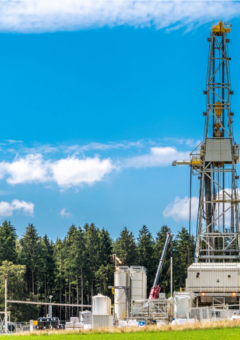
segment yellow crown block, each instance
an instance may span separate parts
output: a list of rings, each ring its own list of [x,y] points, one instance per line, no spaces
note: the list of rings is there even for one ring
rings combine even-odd
[[[215,26],[212,26],[212,33],[213,33],[218,36],[220,36],[224,34],[225,33],[230,33],[231,31],[231,25],[225,25],[225,27],[222,21],[218,21],[220,22]]]
[[[223,104],[219,101],[218,101],[212,106],[214,106],[214,110],[217,117],[217,118],[221,118],[220,117],[222,113],[223,108]]]

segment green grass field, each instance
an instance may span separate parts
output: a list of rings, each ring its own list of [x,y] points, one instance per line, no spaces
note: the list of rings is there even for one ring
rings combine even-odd
[[[192,330],[175,331],[165,332],[158,332],[124,333],[100,334],[56,334],[33,335],[19,336],[18,335],[8,336],[7,339],[11,340],[24,339],[33,338],[37,338],[37,340],[43,340],[47,338],[50,340],[90,340],[155,340],[216,340],[238,340],[240,337],[240,328],[226,328],[222,329],[214,329]]]

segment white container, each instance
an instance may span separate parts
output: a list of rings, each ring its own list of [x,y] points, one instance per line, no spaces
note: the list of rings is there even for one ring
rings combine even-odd
[[[138,327],[138,322],[135,320],[129,320],[128,322],[128,326],[131,327]]]
[[[192,306],[192,302],[195,295],[191,292],[175,292],[174,295],[174,318],[177,319],[187,318],[187,313],[189,308],[190,309]]]
[[[88,330],[92,329],[92,324],[84,324],[84,330]]]
[[[110,315],[111,313],[111,301],[109,297],[99,294],[96,296],[94,296],[92,300],[93,304],[93,314],[96,315]]]
[[[92,315],[91,311],[82,311],[84,312],[80,312],[80,321],[84,323],[85,324],[92,324]]]
[[[114,299],[115,315],[116,319],[121,319],[126,318],[127,314],[127,299],[126,290],[122,289],[115,289]],[[119,286],[130,287],[130,274],[129,267],[125,266],[120,266],[116,272],[115,270],[114,277],[114,286]],[[130,298],[129,300],[129,305],[130,303]]]
[[[79,322],[79,318],[77,317],[71,317],[70,320],[70,322],[75,323]]]
[[[185,319],[178,318],[180,319],[173,320],[171,324],[174,325],[188,324],[192,324],[197,322],[196,321],[195,319],[187,319],[183,318]]]
[[[83,328],[84,324],[81,322],[77,322],[75,323],[74,324],[74,329],[76,328],[80,329],[78,328]]]
[[[68,328],[73,328],[73,323],[71,322],[66,322],[66,323],[65,327]]]
[[[127,327],[128,326],[128,322],[125,320],[119,320],[119,325],[120,329],[122,327]]]

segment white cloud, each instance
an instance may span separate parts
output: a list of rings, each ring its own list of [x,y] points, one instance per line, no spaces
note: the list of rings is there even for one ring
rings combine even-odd
[[[171,163],[175,160],[188,160],[190,156],[189,155],[190,152],[181,152],[176,149],[173,147],[152,147],[149,154],[146,154],[125,159],[123,163],[124,168],[125,167],[133,167],[137,168],[148,167],[153,167],[166,166],[171,165]]]
[[[40,183],[54,181],[61,187],[65,187],[78,186],[84,183],[91,185],[95,182],[103,180],[105,175],[109,174],[115,167],[109,159],[100,160],[97,156],[93,158],[89,158],[79,159],[74,156],[62,159],[56,161],[44,160],[41,154],[33,155],[31,154],[21,158],[17,158],[11,163],[5,161],[0,163],[0,178],[7,177],[7,182],[11,184],[28,183]]]
[[[83,28],[126,25],[136,27],[145,27],[154,26],[158,29],[173,27],[178,28],[184,26],[190,27],[219,20],[220,17],[226,20],[239,16],[240,12],[240,6],[239,2],[227,1],[162,1],[158,0],[154,1],[113,0],[108,1],[104,0],[53,0],[49,1],[45,0],[31,0],[27,1],[0,1],[0,11],[1,15],[0,26],[0,31],[25,32],[40,32],[64,30],[75,30]]]
[[[72,215],[70,213],[66,212],[66,208],[63,208],[60,213],[61,216],[64,217],[68,218]]]
[[[19,140],[14,140],[10,139],[8,140],[4,140],[11,144],[19,143],[23,143],[23,141]]]
[[[190,198],[185,196],[182,200],[178,197],[176,197],[173,203],[171,203],[167,206],[163,212],[163,216],[166,218],[172,217],[175,221],[185,221],[189,219],[189,208]],[[197,197],[192,197],[191,204],[191,214],[192,220],[196,220],[197,216],[198,206],[198,201],[199,201]]]
[[[201,142],[200,140],[191,139],[181,138],[170,137],[168,138],[164,138],[164,141],[168,141],[168,142],[170,141],[174,143],[175,144],[185,145],[190,147],[194,147],[198,146]]]
[[[30,202],[21,201],[14,199],[11,203],[2,201],[1,203],[0,201],[0,216],[6,217],[7,216],[11,216],[13,215],[13,211],[21,211],[28,215],[30,215],[32,216],[34,212],[34,204]]]
[[[185,221],[189,220],[189,208],[190,198],[185,196],[182,200],[177,196],[174,201],[167,206],[163,212],[163,216],[166,218],[172,217],[176,221]],[[197,219],[198,205],[198,201],[199,201],[198,197],[192,197],[191,212],[191,218],[193,221]],[[230,203],[225,203],[225,208],[224,206],[225,211],[228,210],[225,214],[225,225],[230,227],[231,218],[231,214]],[[216,204],[215,211],[215,218],[223,213],[223,205],[219,203],[219,213],[218,210],[218,204]],[[216,221],[216,226],[221,228],[223,220],[222,217]],[[215,197],[221,199],[223,196],[223,191],[220,189],[219,196]],[[231,189],[226,188],[225,191],[227,194],[232,195]],[[229,199],[229,195],[228,197],[226,193],[224,198]],[[237,195],[239,196],[240,192],[238,188]],[[203,226],[206,223],[203,219]]]
[[[56,181],[59,186],[67,187],[74,186],[78,186],[84,183],[91,184],[95,182],[103,180],[104,176],[110,173],[114,168],[110,159],[101,160],[97,157],[91,158],[79,159],[75,157],[70,157],[51,163],[52,178]]]
[[[19,158],[15,159],[12,163],[4,162],[0,163],[0,177],[3,177],[5,173],[9,176],[7,182],[11,184],[17,184],[27,182],[31,183],[32,182],[45,182],[49,180],[49,176],[48,172],[49,166],[49,161],[44,161],[42,155],[38,154],[35,155],[31,154],[23,158]]]
[[[60,148],[65,152],[68,153],[73,152],[77,153],[78,152],[88,151],[97,150],[102,151],[106,151],[114,149],[125,149],[134,148],[132,147],[138,148],[143,147],[143,145],[141,141],[132,142],[128,141],[120,141],[122,142],[118,142],[100,143],[94,142],[84,145],[78,145],[66,146],[62,145]]]

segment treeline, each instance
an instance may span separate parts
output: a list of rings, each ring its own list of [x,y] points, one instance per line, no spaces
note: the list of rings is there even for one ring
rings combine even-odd
[[[147,268],[147,285],[149,294],[166,238],[166,233],[172,231],[166,226],[162,226],[155,239],[145,225],[140,229],[137,239],[125,226],[118,237],[114,242],[107,230],[98,228],[93,224],[87,224],[82,228],[71,225],[66,236],[63,240],[57,239],[55,243],[49,239],[47,235],[40,237],[35,226],[29,224],[24,235],[18,239],[15,228],[7,220],[0,227],[0,309],[4,311],[4,275],[8,274],[8,300],[22,300],[49,302],[49,295],[53,295],[53,302],[59,303],[90,304],[93,296],[99,293],[112,297],[108,286],[113,285],[114,267],[113,254],[117,254],[124,266],[139,265]],[[174,238],[172,236],[159,281],[162,292],[170,293],[170,257],[173,256],[173,286],[174,290],[184,287],[188,264],[193,263],[194,238],[188,234],[187,229],[183,228]],[[48,314],[47,306],[9,304],[12,320],[24,321]],[[62,320],[66,320],[83,308],[69,307],[54,307],[53,312],[54,316],[58,316]]]

